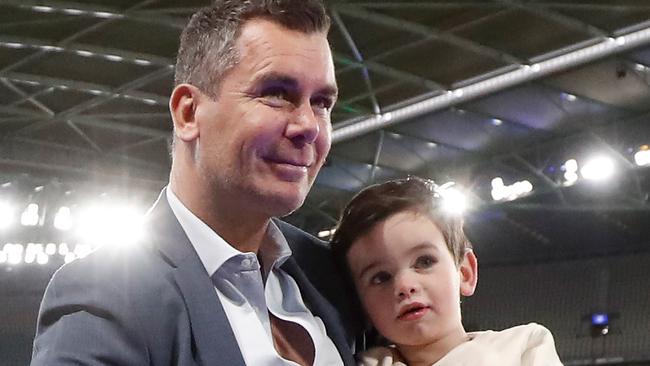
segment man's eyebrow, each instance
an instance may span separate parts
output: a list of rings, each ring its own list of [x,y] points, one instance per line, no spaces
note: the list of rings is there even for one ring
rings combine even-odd
[[[299,81],[295,78],[289,75],[282,73],[274,72],[271,72],[260,75],[254,81],[253,85],[260,85],[262,86],[271,84],[280,85],[293,89],[298,89],[300,85]],[[338,98],[338,87],[335,85],[329,85],[319,90],[316,94],[330,97],[334,99]]]
[[[338,98],[338,89],[336,85],[330,85],[319,90],[316,94],[326,96],[331,98],[335,100]]]
[[[299,84],[298,80],[295,78],[285,74],[275,72],[271,72],[260,75],[255,79],[253,85],[260,85],[277,84],[292,88],[298,88]]]

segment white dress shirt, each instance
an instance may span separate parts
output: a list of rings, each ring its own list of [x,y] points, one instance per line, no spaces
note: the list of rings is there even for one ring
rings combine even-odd
[[[172,210],[193,246],[208,274],[212,277],[215,288],[233,331],[246,364],[257,366],[294,366],[298,364],[280,357],[274,346],[268,312],[279,318],[302,326],[310,336],[315,349],[314,366],[343,365],[342,360],[334,344],[328,337],[322,320],[311,313],[304,303],[298,286],[294,279],[279,267],[291,256],[291,251],[283,235],[274,223],[270,222],[265,241],[260,248],[260,257],[264,265],[266,284],[265,286],[256,253],[243,253],[234,248],[185,207],[168,186],[166,196]]]

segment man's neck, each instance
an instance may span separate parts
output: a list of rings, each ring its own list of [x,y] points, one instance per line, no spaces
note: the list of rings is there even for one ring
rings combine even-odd
[[[229,244],[241,252],[252,252],[257,254],[265,238],[270,220],[267,216],[257,215],[252,211],[243,210],[240,203],[239,208],[234,209],[227,204],[227,202],[217,200],[211,195],[196,194],[194,190],[184,191],[182,187],[172,181],[168,187],[184,205],[190,211],[208,226]]]

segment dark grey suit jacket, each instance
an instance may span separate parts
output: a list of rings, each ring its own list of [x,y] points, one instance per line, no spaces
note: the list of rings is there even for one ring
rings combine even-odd
[[[32,357],[32,365],[210,365],[245,366],[244,361],[232,330],[209,276],[170,208],[164,190],[150,213],[147,225],[147,237],[141,244],[126,248],[101,248],[85,258],[71,262],[56,272],[46,290],[39,312],[37,330]],[[281,266],[297,282],[305,302],[315,316],[319,316],[326,326],[328,335],[336,345],[346,365],[354,365],[350,344],[352,339],[350,328],[346,329],[346,318],[331,304],[346,310],[346,299],[337,299],[335,294],[340,294],[337,277],[331,263],[329,252],[322,242],[288,224],[276,221],[295,254]],[[331,296],[329,300],[315,289],[314,285],[321,284],[324,294]]]

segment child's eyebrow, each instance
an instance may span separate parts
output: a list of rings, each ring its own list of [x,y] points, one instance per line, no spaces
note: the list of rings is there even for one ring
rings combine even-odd
[[[439,251],[439,247],[432,242],[428,241],[424,241],[408,250],[410,251],[408,252],[416,252],[425,249],[431,249],[437,252]]]
[[[374,261],[363,267],[358,276],[358,278],[362,278],[365,276],[367,272],[369,272],[380,264],[379,261]]]

